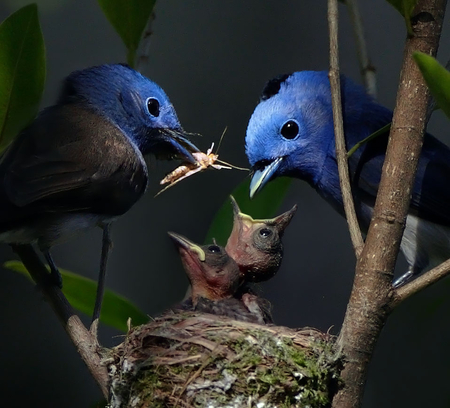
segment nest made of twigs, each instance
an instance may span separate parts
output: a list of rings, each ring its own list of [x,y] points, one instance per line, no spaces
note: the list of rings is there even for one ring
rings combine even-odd
[[[148,324],[131,329],[124,342],[112,350],[107,360],[111,379],[111,408],[184,407],[232,408],[249,407],[267,408],[276,407],[327,407],[338,387],[340,363],[335,360],[332,351],[333,337],[310,328],[296,330],[277,326],[264,326],[237,321],[229,318],[191,312],[187,313],[167,313]]]

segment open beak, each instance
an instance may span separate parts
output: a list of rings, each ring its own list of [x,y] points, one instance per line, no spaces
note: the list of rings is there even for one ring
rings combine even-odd
[[[268,165],[261,169],[255,170],[250,185],[250,198],[253,198],[263,187],[273,176],[278,168],[280,164],[284,157],[278,157]]]
[[[296,204],[289,210],[282,214],[274,218],[270,219],[254,219],[250,216],[241,212],[239,207],[236,201],[232,195],[230,195],[231,202],[233,207],[234,221],[233,229],[230,237],[235,234],[242,234],[241,228],[245,227],[248,231],[254,224],[264,224],[276,226],[279,234],[282,235],[285,229],[289,224],[296,212],[298,207]]]
[[[278,216],[271,220],[272,222],[276,227],[281,238],[282,234],[283,236],[284,231],[289,224],[295,214],[297,210],[298,206],[295,204],[291,209],[284,213]]]
[[[150,150],[157,158],[164,159],[177,159],[194,164],[197,162],[191,153],[199,152],[199,149],[187,138],[190,134],[181,129],[176,129],[160,128],[152,130],[157,132],[157,134],[152,135],[153,143]]]
[[[206,258],[203,249],[199,246],[181,235],[177,234],[173,232],[168,232],[169,237],[170,236],[180,252],[181,253],[185,252],[192,256],[196,255],[200,262],[204,262]]]
[[[252,217],[242,212],[241,211],[235,199],[231,194],[230,198],[233,210],[234,225],[233,227],[237,227],[241,228],[243,226],[250,228],[255,222]]]

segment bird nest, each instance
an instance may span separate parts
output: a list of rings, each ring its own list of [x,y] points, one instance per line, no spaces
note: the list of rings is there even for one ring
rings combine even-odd
[[[333,337],[310,328],[295,330],[284,327],[261,325],[241,322],[225,317],[190,312],[186,313],[167,313],[148,324],[131,329],[123,343],[111,350],[106,360],[110,374],[111,408],[205,407],[212,408],[256,407],[261,408],[280,407],[327,407],[338,387],[340,364],[332,355]]]

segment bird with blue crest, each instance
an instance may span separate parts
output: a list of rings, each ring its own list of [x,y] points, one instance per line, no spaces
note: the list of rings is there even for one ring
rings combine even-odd
[[[280,176],[296,177],[307,182],[342,215],[344,214],[336,157],[330,86],[327,72],[303,71],[277,77],[266,84],[259,103],[251,116],[246,133],[246,153],[253,170],[250,191],[251,198],[269,181]],[[411,196],[411,200],[401,245],[401,250],[409,265],[408,270],[393,283],[397,287],[403,285],[416,275],[432,268],[450,257],[450,149],[430,134],[426,133]],[[357,216],[362,230],[367,231],[372,215],[381,175],[388,139],[388,131],[365,143],[351,155],[348,162]],[[392,112],[378,103],[360,86],[342,75],[341,86],[344,129],[347,151],[392,121]]]
[[[62,92],[56,104],[43,110],[33,122],[18,135],[1,158],[0,167],[0,241],[14,245],[27,244],[36,244],[44,256],[50,268],[52,281],[61,286],[61,276],[50,254],[51,247],[78,231],[99,225],[103,230],[103,248],[98,289],[93,321],[99,317],[103,293],[107,258],[110,246],[110,225],[116,218],[125,213],[139,200],[146,190],[149,176],[144,156],[150,153],[161,159],[177,158],[189,163],[197,163],[192,154],[199,151],[188,139],[188,135],[181,126],[174,108],[162,88],[126,65],[113,64],[97,66],[74,72],[65,79]]]

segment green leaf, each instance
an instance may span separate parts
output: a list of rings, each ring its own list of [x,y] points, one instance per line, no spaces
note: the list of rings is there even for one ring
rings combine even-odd
[[[248,179],[238,185],[232,193],[238,204],[242,212],[251,216],[256,219],[264,219],[274,217],[291,183],[291,178],[286,178],[282,177],[270,182],[258,193],[254,199],[250,200],[249,195],[249,188],[250,182]],[[225,245],[232,228],[233,213],[230,200],[227,200],[218,211],[210,227],[204,243],[211,243],[214,237],[219,245]]]
[[[120,36],[128,50],[127,61],[131,67],[135,67],[135,55],[144,29],[153,10],[156,0],[97,0],[107,18]]]
[[[436,59],[424,53],[416,52],[412,55],[418,65],[431,93],[435,99],[438,106],[443,110],[446,115],[450,118],[450,72],[446,70],[443,66],[438,63]]]
[[[393,7],[397,9],[404,18],[406,23],[407,29],[409,35],[413,35],[413,33],[410,18],[415,7],[418,1],[419,0],[387,0]]]
[[[127,332],[127,320],[131,317],[132,324],[135,326],[147,323],[149,319],[147,315],[141,311],[130,301],[124,297],[106,288],[102,307],[100,321],[123,332]],[[59,270],[63,278],[63,287],[62,291],[73,308],[86,314],[92,317],[95,300],[97,287],[97,282],[60,268]],[[4,267],[13,271],[18,272],[26,276],[32,280],[25,267],[20,261],[9,261],[4,264]]]
[[[44,87],[46,71],[45,56],[45,46],[39,23],[36,3],[22,8],[10,16],[0,24],[0,152],[4,150],[17,134],[36,116]]]

